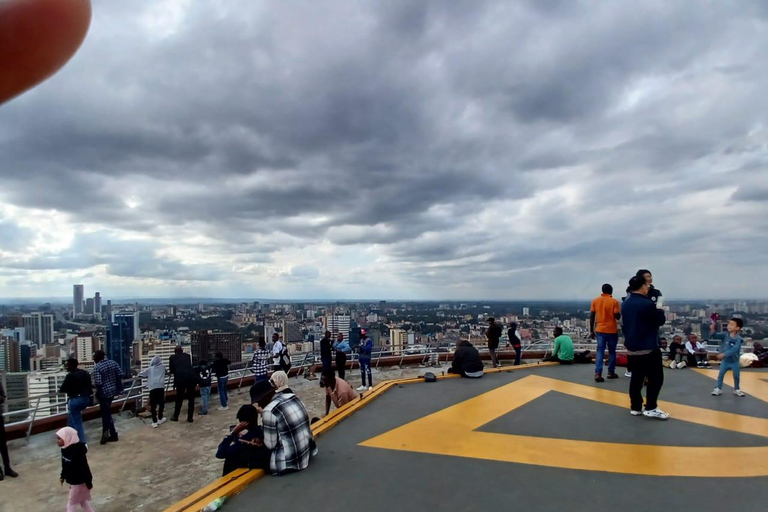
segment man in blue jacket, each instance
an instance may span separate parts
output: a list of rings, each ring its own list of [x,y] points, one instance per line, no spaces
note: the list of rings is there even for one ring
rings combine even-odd
[[[630,388],[631,412],[633,416],[643,415],[647,417],[663,420],[669,419],[669,415],[657,407],[657,399],[663,384],[663,373],[662,356],[659,344],[659,329],[666,321],[664,311],[647,296],[651,286],[643,276],[634,276],[629,282],[630,294],[622,304],[623,330],[628,358],[628,368],[631,373]],[[643,410],[642,387],[647,378],[647,385],[645,410]]]

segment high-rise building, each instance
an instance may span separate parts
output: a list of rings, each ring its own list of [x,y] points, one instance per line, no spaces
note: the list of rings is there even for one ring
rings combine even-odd
[[[34,345],[27,343],[22,343],[20,346],[20,360],[21,372],[27,372],[31,371],[31,358],[36,354]]]
[[[36,414],[37,418],[45,417],[67,412],[66,403],[58,397],[58,392],[66,376],[66,372],[58,371],[53,372],[28,373],[28,382],[29,398],[34,403],[38,403],[37,399],[39,396],[39,408]]]
[[[408,342],[408,332],[402,329],[390,329],[390,348],[397,351],[401,350]]]
[[[349,339],[351,323],[351,317],[347,314],[330,314],[326,316],[326,329],[333,334],[341,332],[344,335],[345,339]]]
[[[112,320],[113,311],[112,313],[113,308],[111,300],[107,300],[107,304],[104,312],[103,317],[110,321]]]
[[[83,313],[84,301],[84,285],[80,284],[75,284],[73,287],[73,311],[75,317]]]
[[[85,308],[84,313],[87,315],[91,315],[95,314],[95,302],[93,298],[87,298],[85,304]]]
[[[194,363],[204,360],[212,362],[216,353],[221,352],[225,358],[233,362],[238,362],[242,361],[241,338],[240,334],[231,332],[197,331],[192,333],[191,337],[192,357]]]
[[[106,349],[105,351],[108,358],[115,361],[121,368],[124,377],[128,377],[132,375],[131,370],[131,360],[134,337],[134,325],[130,319],[135,319],[135,315],[127,315],[115,314],[115,321],[111,322],[107,332]]]
[[[87,333],[80,333],[75,339],[73,345],[75,346],[74,357],[80,362],[89,362],[93,361],[92,355],[97,350],[99,350],[99,341],[97,337]]]
[[[100,295],[100,291],[95,293],[94,302],[94,314],[98,316],[102,316],[102,300]]]
[[[53,343],[54,339],[54,315],[38,313],[23,314],[24,327],[26,334],[27,340],[39,347]]]
[[[304,337],[302,333],[301,326],[298,322],[288,321],[283,321],[283,343],[295,343],[304,341]]]
[[[0,372],[21,372],[21,359],[20,342],[11,337],[4,336],[0,335]]]
[[[528,317],[526,316],[530,316],[530,310],[528,307],[524,307],[522,310],[522,315]]]
[[[16,327],[14,328],[4,329],[0,329],[0,336],[4,336],[13,338],[16,342],[23,343],[27,341],[26,336],[26,332],[24,327]]]
[[[7,397],[6,409],[8,413],[11,413],[29,408],[28,373],[5,373],[0,375]],[[6,424],[19,421],[23,421],[27,419],[29,415],[28,413],[21,413],[16,415],[12,414],[6,417]]]
[[[131,332],[131,342],[136,341],[140,341],[141,337],[140,326],[139,320],[140,316],[140,312],[123,312],[114,314],[112,320],[113,323],[123,323],[127,325]]]

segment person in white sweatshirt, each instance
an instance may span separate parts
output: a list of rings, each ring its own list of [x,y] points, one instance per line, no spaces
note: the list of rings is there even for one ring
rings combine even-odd
[[[159,356],[155,356],[151,361],[150,366],[138,375],[146,380],[146,385],[150,393],[150,406],[152,417],[152,427],[156,428],[168,420],[164,416],[165,390],[165,382],[166,370]]]

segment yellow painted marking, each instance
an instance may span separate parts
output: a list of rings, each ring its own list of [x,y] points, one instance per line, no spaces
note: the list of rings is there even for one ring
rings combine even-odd
[[[733,477],[768,476],[768,447],[687,447],[598,442],[481,432],[475,430],[550,391],[554,391],[619,407],[629,414],[627,394],[598,388],[532,375],[417,420],[363,442],[361,446],[573,469],[660,476]],[[675,419],[731,431],[768,437],[768,420],[660,401],[660,406],[670,413]],[[637,421],[658,421],[638,417]]]
[[[763,401],[768,402],[768,372],[742,371],[740,374],[740,388],[747,394]],[[716,380],[719,373],[719,369],[712,370],[698,369],[694,369],[696,372]],[[733,380],[732,371],[725,374],[724,385],[733,387]]]

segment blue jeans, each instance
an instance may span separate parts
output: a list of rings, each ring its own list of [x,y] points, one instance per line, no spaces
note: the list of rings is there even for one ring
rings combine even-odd
[[[740,389],[740,365],[738,361],[734,362],[726,362],[724,359],[721,363],[717,381],[717,387],[722,390],[724,377],[728,370],[733,370],[734,387],[735,391]]]
[[[607,346],[609,352],[608,367],[608,374],[615,374],[616,358],[616,352],[618,340],[618,333],[602,333],[596,332],[597,348],[595,374],[597,375],[601,375],[603,370],[605,351]]]
[[[207,415],[208,413],[209,399],[211,390],[211,386],[200,386],[201,404],[201,415]]]
[[[87,443],[82,417],[82,411],[87,408],[90,402],[89,397],[76,397],[74,398],[70,398],[68,402],[68,426],[69,426],[77,431],[80,442]]]
[[[227,390],[228,376],[226,377],[218,377],[217,382],[218,391],[220,402],[222,407],[228,407],[228,397]]]
[[[372,382],[371,361],[370,357],[361,357],[359,360],[360,365],[360,369],[362,381],[362,386],[366,386],[366,374],[368,379],[368,386],[372,388]]]

